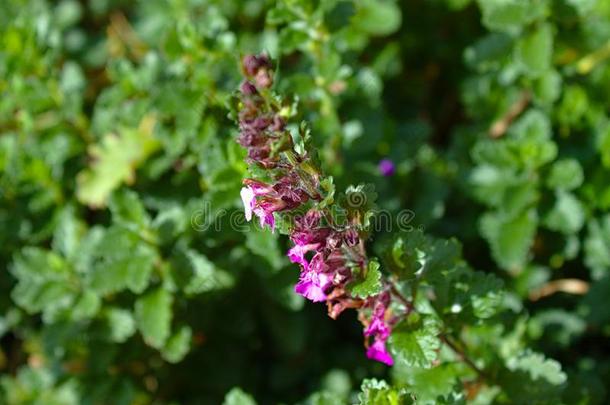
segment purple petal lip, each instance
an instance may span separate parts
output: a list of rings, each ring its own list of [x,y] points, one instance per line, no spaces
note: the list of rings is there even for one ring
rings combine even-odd
[[[385,342],[381,340],[377,340],[367,349],[367,357],[371,359],[379,361],[386,364],[386,365],[391,366],[394,364],[393,358],[391,356],[388,352],[386,348]]]

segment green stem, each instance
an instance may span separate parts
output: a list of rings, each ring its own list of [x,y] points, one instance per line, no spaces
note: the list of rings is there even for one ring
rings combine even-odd
[[[490,379],[486,372],[482,369],[477,366],[474,362],[467,354],[465,350],[461,348],[452,340],[450,336],[445,334],[439,335],[439,339],[455,352],[460,359],[474,371],[476,372],[479,377],[483,380],[489,381]]]

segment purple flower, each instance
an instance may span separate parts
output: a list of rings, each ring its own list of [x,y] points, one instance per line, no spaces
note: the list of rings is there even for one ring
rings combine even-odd
[[[395,174],[395,165],[393,161],[389,159],[385,158],[380,161],[378,165],[378,169],[379,171],[382,175],[387,177],[391,176]]]
[[[368,358],[382,362],[389,366],[393,366],[394,362],[392,357],[387,350],[385,340],[377,338],[371,346],[367,350],[366,354]]]
[[[384,339],[388,338],[390,334],[390,328],[384,320],[386,308],[382,305],[378,305],[373,314],[371,321],[367,327],[364,332],[365,336],[378,336]]]
[[[265,225],[269,225],[270,228],[272,232],[274,232],[275,226],[275,219],[273,213],[275,211],[267,211],[262,208],[258,207],[254,209],[255,216],[256,214],[259,219],[260,225],[263,229]]]
[[[273,232],[275,224],[274,212],[282,210],[287,205],[279,198],[277,198],[276,194],[272,187],[252,179],[247,179],[243,182],[247,185],[242,188],[240,194],[243,203],[246,220],[251,221],[253,212],[259,219],[261,227],[268,225]]]
[[[242,67],[246,76],[253,78],[258,88],[267,88],[271,86],[273,81],[270,71],[272,67],[271,61],[269,59],[266,55],[247,55],[242,60]]]
[[[393,365],[393,360],[386,347],[386,343],[391,333],[392,326],[387,320],[386,314],[391,300],[390,294],[386,291],[372,298],[368,305],[373,305],[373,311],[370,319],[364,331],[365,337],[373,337],[373,344],[368,347],[367,352],[367,357],[384,363],[388,365]]]
[[[287,255],[291,261],[291,262],[301,264],[304,268],[308,270],[309,264],[305,257],[305,254],[311,251],[314,251],[320,247],[320,243],[312,243],[308,244],[297,244],[289,250]]]
[[[267,171],[266,179],[271,179],[268,183],[246,178],[240,194],[244,207],[245,218],[249,221],[255,216],[259,219],[261,226],[269,225],[273,232],[275,224],[275,212],[302,210],[308,201],[323,201],[324,189],[321,185],[322,174],[312,161],[309,152],[298,153],[278,107],[274,103],[268,104],[265,99],[270,96],[268,89],[273,85],[273,66],[267,55],[247,55],[242,60],[242,70],[246,78],[240,85],[241,93],[238,118],[239,132],[238,143],[247,150],[247,162]],[[360,219],[356,217],[347,229],[338,230],[331,226],[332,220],[323,217],[329,213],[328,209],[315,204],[302,216],[296,216],[290,239],[294,244],[286,254],[292,263],[298,263],[301,270],[299,280],[294,288],[295,292],[314,302],[326,301],[329,316],[334,319],[347,308],[357,309],[362,323],[367,357],[390,365],[394,362],[386,346],[393,326],[397,321],[390,311],[391,295],[388,285],[384,282],[384,292],[364,299],[353,295],[347,286],[354,278],[354,268],[366,269],[367,259],[360,233]],[[380,160],[378,168],[382,176],[393,176],[396,169],[391,159]]]
[[[332,282],[330,274],[326,273],[327,266],[325,265],[322,253],[317,253],[312,259],[307,268],[303,268],[299,281],[295,287],[295,292],[305,297],[314,302],[326,301],[327,297],[326,291],[332,284]]]

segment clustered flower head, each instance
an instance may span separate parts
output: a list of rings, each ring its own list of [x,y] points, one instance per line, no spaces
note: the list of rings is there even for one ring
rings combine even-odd
[[[242,60],[242,69],[245,79],[240,88],[238,121],[240,133],[238,141],[247,151],[247,162],[265,170],[265,179],[245,179],[241,193],[246,219],[251,220],[254,214],[258,218],[262,227],[267,226],[273,231],[276,225],[275,213],[291,213],[293,220],[289,237],[293,244],[287,254],[289,259],[300,266],[300,277],[294,289],[297,293],[314,302],[326,302],[330,318],[335,318],[346,309],[353,308],[359,310],[359,318],[363,325],[368,357],[389,365],[394,363],[386,345],[392,329],[398,318],[392,314],[392,295],[389,283],[383,280],[381,292],[364,298],[354,296],[350,291],[350,284],[366,272],[368,262],[361,233],[362,224],[358,223],[360,216],[351,217],[346,226],[334,227],[326,205],[322,204],[324,193],[321,187],[323,176],[316,167],[307,151],[297,153],[290,133],[287,129],[281,106],[269,93],[273,82],[272,64],[266,55],[247,55]]]

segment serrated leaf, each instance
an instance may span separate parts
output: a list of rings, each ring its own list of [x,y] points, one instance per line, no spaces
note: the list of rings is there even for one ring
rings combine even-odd
[[[113,293],[127,288],[136,293],[140,293],[147,287],[152,270],[157,257],[155,249],[142,241],[139,237],[126,229],[121,227],[112,227],[105,233],[97,243],[94,255],[95,260],[89,275],[89,284],[94,290],[103,295]]]
[[[526,263],[527,256],[535,235],[537,227],[537,216],[535,210],[528,210],[513,218],[504,216],[500,213],[485,213],[481,219],[480,226],[481,232],[490,245],[493,257],[500,266],[506,269],[513,269],[522,267]]]
[[[415,403],[405,389],[391,387],[384,380],[370,379],[366,379],[362,382],[361,391],[358,396],[359,404],[362,405],[405,405]]]
[[[414,322],[408,319],[398,324],[393,330],[389,340],[392,352],[396,357],[397,361],[409,366],[428,368],[432,366],[433,361],[437,359],[440,346],[438,321],[431,317],[427,316]]]
[[[484,319],[491,317],[497,313],[501,306],[504,293],[502,280],[491,274],[487,274],[480,272],[474,272],[470,283],[472,287],[468,292],[474,315],[479,318]]]
[[[189,350],[192,337],[192,332],[191,328],[187,326],[183,326],[168,339],[161,353],[164,359],[171,363],[178,363],[185,357]]]
[[[138,129],[128,128],[121,129],[118,134],[109,134],[104,137],[99,144],[92,145],[89,151],[93,161],[90,167],[79,173],[77,180],[77,197],[81,203],[96,207],[104,206],[111,192],[123,183],[132,183],[135,179],[135,170],[158,148],[159,143],[153,136],[153,131],[155,124],[155,119],[151,116],[147,116],[142,121]]]
[[[378,262],[374,260],[370,260],[367,267],[366,273],[363,279],[358,280],[349,285],[349,289],[354,296],[361,298],[365,298],[379,293],[382,289],[380,266]]]
[[[566,382],[567,378],[566,374],[561,370],[561,366],[557,361],[550,359],[546,359],[542,354],[530,352],[526,352],[507,360],[507,367],[513,371],[518,370],[526,372],[535,381],[542,379],[553,385],[560,385]]]
[[[73,275],[69,266],[61,257],[53,252],[31,247],[26,247],[16,257],[11,270],[18,282],[11,294],[13,300],[29,313],[43,312],[45,321],[51,321],[58,312],[68,308],[74,303],[78,290],[73,281]]]
[[[137,299],[135,306],[136,321],[138,328],[141,332],[146,343],[151,346],[158,349],[163,347],[170,334],[170,326],[173,314],[172,309],[173,296],[166,290],[160,287]]]
[[[537,313],[530,323],[530,329],[534,329],[538,328],[545,329],[550,340],[564,347],[566,347],[573,341],[581,336],[586,331],[587,323],[582,317],[575,313],[566,311],[561,309],[549,309]]]
[[[447,396],[452,392],[457,382],[459,374],[459,369],[455,363],[445,363],[435,367],[429,368],[421,368],[408,366],[400,362],[393,367],[393,376],[395,380],[408,385],[410,390],[422,403],[427,403],[426,401],[434,402],[439,396]]]

